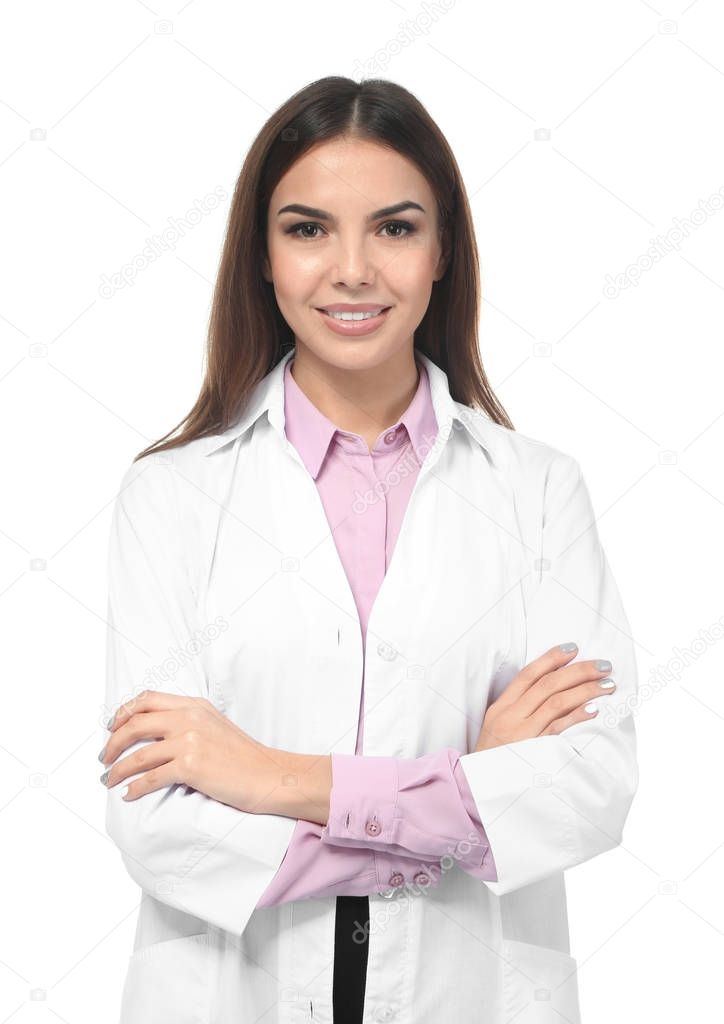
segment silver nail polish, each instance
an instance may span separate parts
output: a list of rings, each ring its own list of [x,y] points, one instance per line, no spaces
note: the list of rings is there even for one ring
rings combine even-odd
[[[110,770],[104,773],[100,776],[100,780],[105,786],[107,783],[108,777],[110,773]]]
[[[597,660],[594,664],[595,668],[599,671],[605,672],[609,672],[612,667],[611,662],[607,660]]]
[[[102,762],[106,751],[107,749],[107,744],[101,751],[98,756],[98,760]]]
[[[577,650],[577,644],[573,642],[568,642],[559,645],[559,649],[563,652],[567,653],[572,651]]]
[[[612,689],[616,686],[614,680],[610,679],[599,680],[599,687],[606,689]]]
[[[584,708],[587,712],[593,712],[598,710],[598,704],[595,699],[585,705]]]

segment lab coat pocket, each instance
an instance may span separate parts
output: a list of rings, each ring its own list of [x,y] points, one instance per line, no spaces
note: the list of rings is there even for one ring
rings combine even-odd
[[[502,948],[504,963],[504,1019],[508,1021],[514,1020],[516,1024],[580,1024],[576,960],[568,954],[555,949],[515,940],[504,940]]]
[[[120,1024],[140,1024],[144,1022],[156,1024],[210,1024],[210,955],[209,936],[207,932],[158,942],[140,949],[131,955],[123,991]]]

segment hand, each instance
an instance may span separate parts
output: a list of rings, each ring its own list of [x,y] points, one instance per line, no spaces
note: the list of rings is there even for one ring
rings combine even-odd
[[[106,784],[109,788],[140,772],[142,776],[130,784],[124,799],[131,800],[172,784],[185,784],[215,799],[243,811],[255,812],[279,782],[280,766],[276,751],[254,740],[203,698],[183,697],[155,691],[145,691],[117,709],[109,726],[110,736],[102,757],[103,764],[111,763],[128,747],[143,739],[155,740],[114,764],[108,774]]]
[[[583,706],[594,697],[612,693],[616,687],[601,688],[598,681],[607,676],[607,672],[596,669],[594,660],[567,664],[579,651],[563,652],[557,645],[522,669],[493,704],[487,709],[475,752],[524,739],[551,734],[557,734],[579,722],[591,719],[597,712],[586,712]]]

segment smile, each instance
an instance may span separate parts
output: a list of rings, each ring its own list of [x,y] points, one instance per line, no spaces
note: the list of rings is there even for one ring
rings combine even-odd
[[[316,310],[324,319],[327,326],[337,334],[356,336],[371,333],[379,328],[384,322],[388,313],[392,307],[384,307],[378,312],[373,311],[355,312],[331,312],[321,309]]]

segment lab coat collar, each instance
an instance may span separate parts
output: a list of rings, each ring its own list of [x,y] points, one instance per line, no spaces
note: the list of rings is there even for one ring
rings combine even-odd
[[[454,401],[450,393],[447,374],[422,352],[416,349],[415,355],[427,370],[433,408],[438,425],[438,439],[436,444],[444,444],[453,429],[465,428],[470,435],[486,452],[491,460],[496,461],[497,451],[495,432],[499,427],[482,412]],[[291,349],[277,363],[253,388],[242,414],[225,432],[208,437],[205,455],[209,456],[242,435],[266,412],[273,428],[284,438],[284,375],[286,364],[296,355],[296,349]]]

